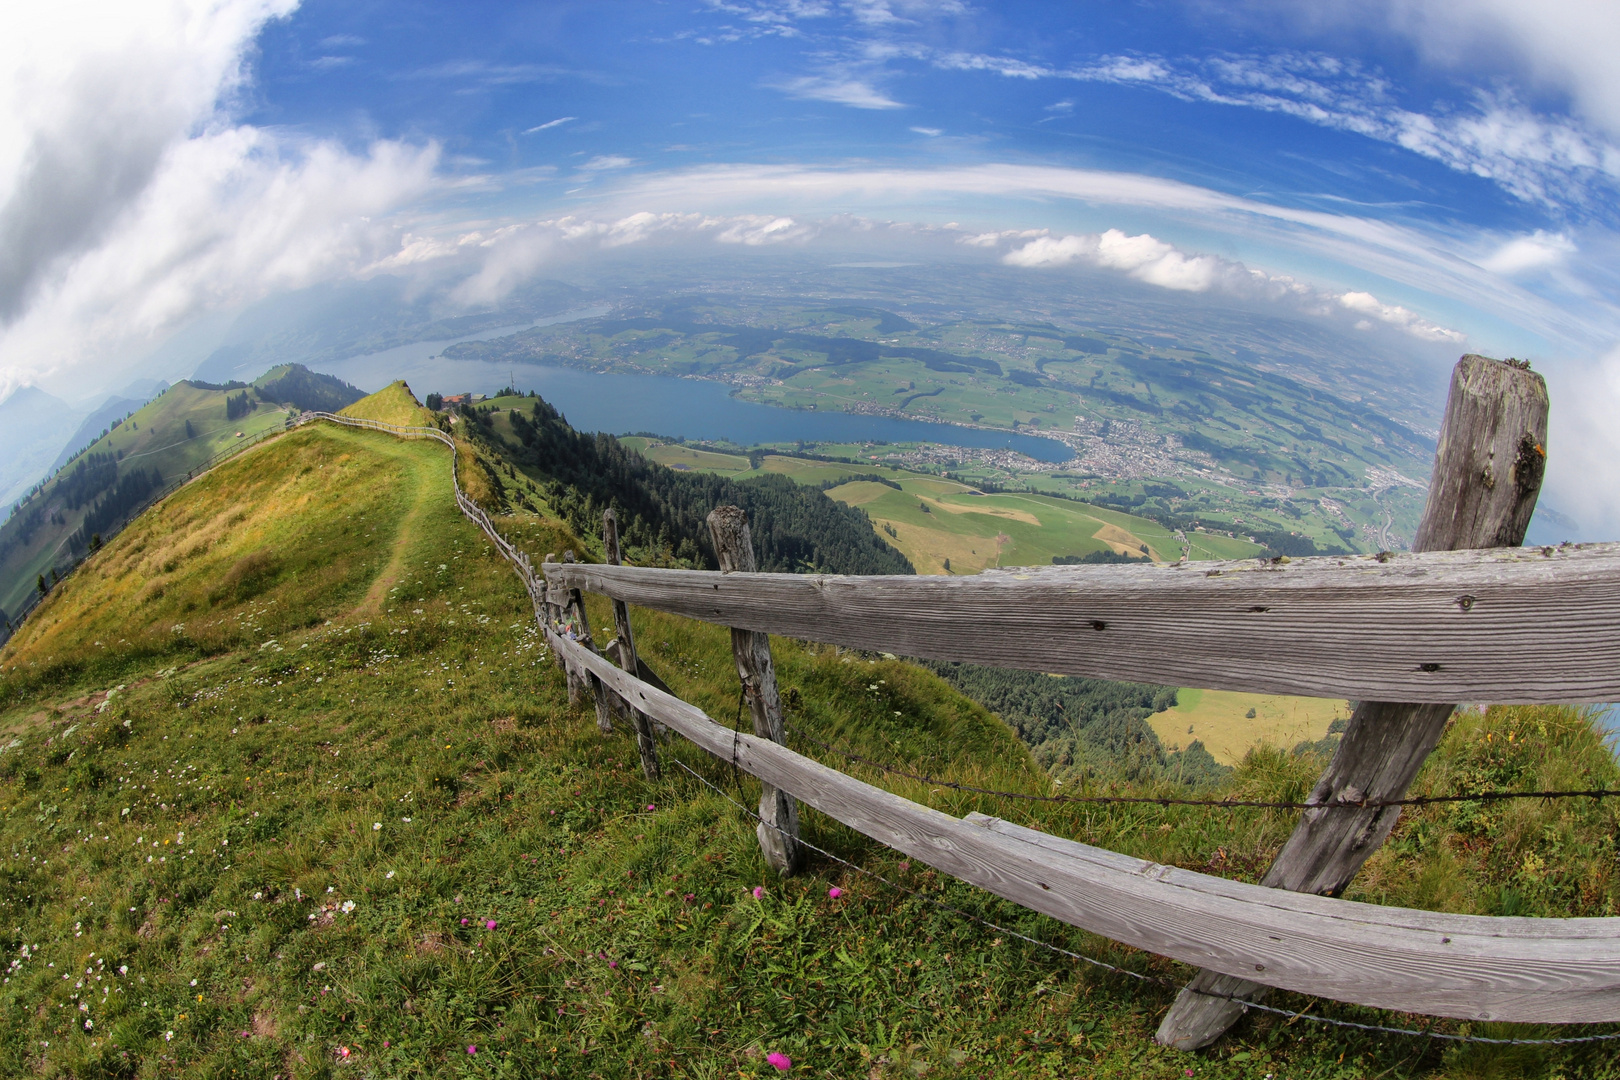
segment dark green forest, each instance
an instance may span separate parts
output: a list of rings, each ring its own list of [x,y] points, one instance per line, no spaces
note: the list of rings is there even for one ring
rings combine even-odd
[[[735,503],[747,512],[761,571],[773,572],[819,572],[866,575],[915,573],[911,563],[878,536],[866,514],[778,474],[737,481],[711,474],[678,472],[649,461],[608,435],[576,432],[550,404],[536,397],[528,413],[511,409],[510,422],[522,446],[514,448],[500,440],[490,421],[492,409],[465,408],[462,413],[483,440],[503,445],[504,453],[528,473],[545,481],[547,502],[581,535],[599,535],[602,509],[613,507],[619,515],[622,539],[632,559],[645,563],[678,563],[710,569],[717,568],[705,516],[716,506]]]
[[[256,392],[261,399],[272,402],[289,404],[303,411],[324,411],[335,412],[361,399],[364,395],[359,389],[333,376],[312,371],[300,364],[290,364],[272,370],[255,383]]]
[[[1156,685],[1070,677],[960,663],[924,661],[928,667],[966,695],[1002,717],[1032,749],[1037,760],[1060,779],[1144,782],[1173,781],[1197,787],[1220,779],[1230,772],[1230,767],[1220,765],[1198,740],[1182,751],[1167,753],[1146,718],[1176,705],[1177,688]]]

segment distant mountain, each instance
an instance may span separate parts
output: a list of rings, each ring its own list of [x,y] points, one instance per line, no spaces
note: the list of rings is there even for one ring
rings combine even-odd
[[[77,452],[94,441],[115,422],[134,412],[144,404],[144,400],[137,400],[123,396],[113,396],[84,418],[77,429],[62,448],[56,459],[45,471],[46,475],[53,473],[74,457]]]
[[[0,403],[0,506],[8,507],[51,470],[51,463],[67,443],[79,423],[81,414],[69,407],[66,402],[33,386],[23,386]]]

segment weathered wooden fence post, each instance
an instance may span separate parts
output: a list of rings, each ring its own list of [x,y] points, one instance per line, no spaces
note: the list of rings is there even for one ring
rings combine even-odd
[[[1470,354],[1455,365],[1424,514],[1412,546],[1412,551],[1452,550],[1521,545],[1534,510],[1546,462],[1548,399],[1544,380],[1527,367]],[[1313,803],[1377,801],[1401,798],[1442,735],[1455,705],[1360,701],[1334,755],[1306,801]],[[1262,881],[1265,886],[1338,897],[1396,824],[1400,807],[1308,809]],[[1157,1031],[1158,1043],[1192,1050],[1213,1042],[1243,1014],[1243,1001],[1260,1000],[1269,988],[1238,978],[1203,970],[1184,988]],[[1465,596],[1458,599],[1459,613],[1465,618],[1474,598]]]
[[[649,780],[657,780],[661,775],[652,720],[626,700],[625,706],[635,730],[639,754],[644,775]],[[633,676],[638,675],[638,662],[627,603],[615,598],[612,602],[615,622],[618,666]],[[615,511],[610,508],[603,512],[603,535],[606,560],[609,565],[618,566],[623,561]]]
[[[560,608],[550,600],[549,587],[542,590],[543,626],[554,631],[560,632],[561,612]],[[566,672],[570,670],[563,656],[554,651],[553,660],[555,665]],[[542,564],[553,564],[557,562],[555,553],[547,553]],[[570,678],[571,704],[574,690],[574,682]]]
[[[750,707],[755,734],[785,745],[783,718],[767,633],[731,628],[734,656],[745,699]],[[801,857],[796,799],[769,784],[763,784],[759,812],[762,822],[756,830],[766,860],[781,876],[790,876],[798,869]],[[756,565],[746,513],[737,506],[721,506],[706,518],[722,572],[755,572]]]
[[[570,704],[578,704],[579,696],[574,683],[574,678],[582,678],[583,684],[589,686],[594,700],[598,727],[603,734],[611,733],[611,704],[608,690],[592,672],[576,673],[570,669]],[[578,588],[571,590],[568,605],[568,613],[576,633],[576,638],[581,645],[593,652],[597,652],[591,630],[582,592]],[[563,559],[566,564],[576,562],[573,550],[564,550]]]

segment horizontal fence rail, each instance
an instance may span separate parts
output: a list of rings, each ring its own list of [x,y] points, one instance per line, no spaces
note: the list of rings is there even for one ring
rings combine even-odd
[[[567,662],[591,673],[630,704],[714,754],[869,837],[988,891],[1058,920],[1173,959],[1276,987],[1376,1007],[1464,1019],[1524,1022],[1620,1021],[1620,919],[1541,919],[1455,915],[1373,905],[1267,888],[1155,864],[978,815],[957,818],[864,783],[769,740],[731,730],[690,705],[621,670],[591,650],[548,629],[548,642]]]
[[[583,564],[547,564],[546,573],[553,590],[579,589],[712,623],[873,651],[1063,674],[1252,692],[1410,702],[1576,703],[1620,700],[1620,543],[1128,567],[1052,567],[989,571],[971,577],[843,576],[692,571]]]
[[[634,708],[720,758],[878,841],[1034,911],[1152,952],[1253,982],[1363,1005],[1468,1020],[1559,1023],[1620,1021],[1620,919],[1551,919],[1469,916],[1378,906],[1243,883],[1155,864],[975,814],[960,819],[857,780],[767,739],[733,730],[559,632],[550,619],[580,589],[729,626],[871,649],[1044,670],[1228,687],[1358,695],[1356,664],[1381,663],[1376,693],[1416,700],[1425,686],[1440,700],[1602,700],[1620,696],[1615,666],[1620,597],[1620,545],[1218,564],[1176,568],[1108,567],[993,573],[970,579],[860,578],[663,570],[547,562],[543,580],[462,490],[454,457],[451,466],[458,508],[484,531],[524,583],[554,654]],[[456,446],[445,432],[325,415],[314,418]],[[1484,646],[1512,671],[1494,681],[1474,663],[1448,672]],[[1121,666],[1095,643],[1114,629],[1110,647],[1134,652]],[[1269,647],[1283,650],[1284,674],[1265,674]],[[1406,654],[1416,633],[1425,633],[1423,659]],[[1546,649],[1534,637],[1552,633],[1562,644]],[[1559,659],[1559,675],[1531,669]],[[1238,682],[1221,673],[1237,657]],[[1458,616],[1488,615],[1459,629]]]

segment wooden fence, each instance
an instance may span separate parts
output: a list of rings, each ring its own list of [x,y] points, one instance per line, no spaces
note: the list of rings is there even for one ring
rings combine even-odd
[[[780,711],[763,636],[770,633],[862,649],[1095,677],[1153,680],[1245,691],[1362,697],[1367,719],[1448,714],[1455,701],[1560,702],[1620,699],[1620,543],[1143,567],[1064,567],[986,573],[969,579],[755,574],[740,511],[710,516],[723,571],[688,571],[546,561],[541,579],[456,483],[458,504],[515,567],[573,688],[591,687],[604,728],[615,714],[634,723],[649,774],[658,768],[647,726],[656,721],[761,780],[773,805],[762,805],[761,841],[772,864],[789,873],[797,860],[795,799],[920,861],[1055,919],[1204,969],[1182,998],[1227,1010],[1159,1037],[1177,1045],[1201,1045],[1269,986],[1370,1006],[1472,1020],[1567,1023],[1620,1021],[1620,918],[1484,918],[1338,900],[1337,889],[1247,884],[1139,860],[981,815],[956,818],[846,775],[780,745]],[[660,687],[634,656],[627,603],[729,626],[756,734],[735,732]],[[613,598],[618,626],[614,663],[597,651],[582,612],[583,590]],[[310,413],[313,418],[455,445],[444,432]],[[1503,467],[1520,489],[1503,514],[1517,518],[1520,537],[1538,486]],[[1326,776],[1311,801],[1390,797],[1387,790],[1334,787]],[[1379,825],[1357,824],[1360,846],[1380,843],[1398,811],[1369,810]],[[1307,811],[1303,823],[1338,820],[1336,806]],[[1397,795],[1417,765],[1398,760]],[[1475,449],[1494,458],[1495,425]],[[1454,442],[1458,385],[1446,420]],[[1481,510],[1482,529],[1500,525]]]

